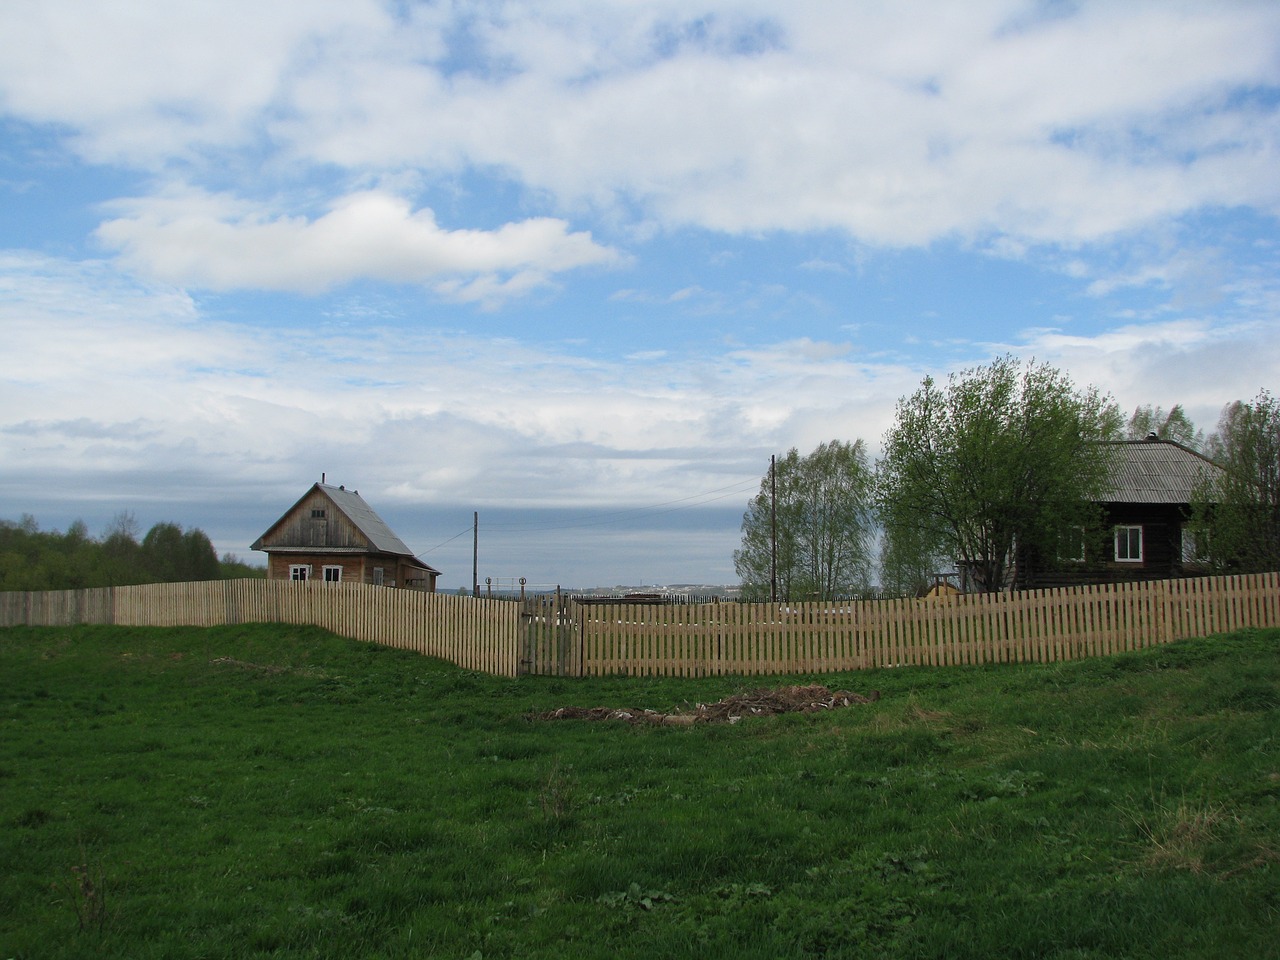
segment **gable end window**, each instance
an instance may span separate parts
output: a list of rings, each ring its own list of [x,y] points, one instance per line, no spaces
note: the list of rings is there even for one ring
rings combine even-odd
[[[1117,526],[1114,531],[1115,541],[1115,550],[1114,557],[1117,562],[1124,562],[1139,563],[1143,562],[1143,539],[1141,526]]]
[[[326,510],[323,508],[313,508],[311,511],[311,515],[312,519],[324,519],[326,516]]]
[[[326,565],[323,569],[324,582],[337,583],[342,581],[342,567],[338,565]]]
[[[289,570],[290,576],[290,580],[297,581],[305,581],[309,579],[311,570],[310,565],[300,564],[291,564]]]

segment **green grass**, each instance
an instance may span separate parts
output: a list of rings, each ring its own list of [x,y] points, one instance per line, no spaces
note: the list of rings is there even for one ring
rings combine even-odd
[[[1118,657],[1058,665],[883,670],[835,676],[686,680],[494,678],[307,628],[256,625],[210,629],[48,628],[0,632],[0,958],[399,957],[485,958],[1099,957],[1280,957],[1280,631],[1251,631]],[[884,693],[880,702],[825,714],[744,720],[734,726],[652,727],[526,719],[556,706],[635,706],[667,711],[760,686],[800,680]]]

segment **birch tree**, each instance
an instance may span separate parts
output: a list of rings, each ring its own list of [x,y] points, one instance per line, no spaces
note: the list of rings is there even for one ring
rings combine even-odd
[[[770,599],[772,559],[775,547],[773,532],[776,517],[776,561],[779,598],[796,601],[813,599],[826,600],[864,594],[870,587],[874,549],[874,474],[861,439],[852,443],[833,440],[802,457],[794,447],[776,462],[772,477],[766,472],[759,492],[749,505],[742,522],[742,546],[733,556],[745,599]]]
[[[1264,389],[1252,402],[1235,402],[1225,407],[1217,429],[1208,442],[1208,453],[1224,470],[1219,478],[1200,492],[1195,512],[1198,528],[1206,533],[1207,552],[1214,567],[1223,572],[1267,572],[1280,570],[1280,400]]]

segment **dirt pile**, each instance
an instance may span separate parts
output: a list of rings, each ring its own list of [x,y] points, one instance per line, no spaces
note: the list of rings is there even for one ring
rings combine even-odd
[[[788,713],[810,713],[875,702],[881,697],[878,690],[865,696],[845,690],[832,691],[821,685],[808,685],[756,690],[732,696],[714,703],[698,704],[692,711],[665,713],[644,709],[599,707],[588,708],[568,706],[532,715],[533,720],[585,720],[594,721],[617,720],[637,725],[687,725],[717,722],[735,723],[744,717],[767,716]]]

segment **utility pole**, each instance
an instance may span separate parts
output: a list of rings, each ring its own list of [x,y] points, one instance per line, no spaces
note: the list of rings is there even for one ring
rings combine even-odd
[[[478,510],[473,513],[473,597],[479,597],[478,573]]]
[[[771,495],[771,602],[777,603],[777,527],[776,516],[776,455],[771,455],[770,477]]]

